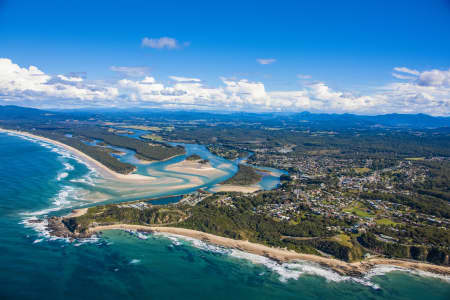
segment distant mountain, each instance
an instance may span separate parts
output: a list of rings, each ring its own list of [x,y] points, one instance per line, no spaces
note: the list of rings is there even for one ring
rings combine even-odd
[[[400,127],[410,127],[414,128],[421,127],[426,128],[430,127],[434,128],[439,127],[450,127],[450,117],[435,117],[424,114],[385,114],[387,115],[367,116],[365,117],[366,119],[379,124],[387,126]]]
[[[29,119],[46,118],[50,116],[55,115],[55,113],[38,109],[11,105],[5,106],[0,106],[0,120],[12,120]]]
[[[233,122],[237,124],[248,123],[259,123],[270,127],[275,126],[280,127],[295,124],[305,127],[328,130],[343,128],[403,128],[420,129],[450,127],[450,117],[435,117],[424,114],[390,114],[369,116],[350,114],[333,114],[304,112],[298,113],[264,113],[228,112],[183,111],[141,108],[130,108],[126,109],[110,108],[77,109],[69,110],[58,110],[48,111],[31,108],[10,105],[8,106],[0,106],[0,120],[37,120],[49,118],[56,119],[71,119],[86,120],[90,118],[99,119],[107,118],[116,121],[129,120],[133,118],[155,120],[204,120],[210,123],[219,122]]]
[[[450,127],[450,117],[435,117],[424,114],[390,114],[370,116],[347,114],[328,114],[303,112],[296,115],[295,119],[301,122],[302,121],[332,125],[333,124],[338,127],[354,127],[358,126],[383,127],[390,127],[413,128],[419,129],[422,128],[429,128]]]

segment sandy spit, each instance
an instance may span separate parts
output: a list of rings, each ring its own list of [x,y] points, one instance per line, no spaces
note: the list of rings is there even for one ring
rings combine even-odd
[[[107,178],[123,181],[140,182],[144,182],[153,181],[155,178],[149,176],[145,176],[137,174],[126,174],[128,175],[118,173],[110,169],[101,163],[82,152],[72,147],[57,141],[53,140],[26,132],[20,131],[0,129],[0,132],[9,133],[23,136],[43,141],[54,145],[62,148],[70,152],[77,157],[93,168],[104,177]]]

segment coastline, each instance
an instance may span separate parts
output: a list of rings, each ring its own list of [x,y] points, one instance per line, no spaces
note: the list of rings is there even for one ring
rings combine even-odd
[[[97,171],[100,174],[104,177],[118,180],[122,181],[143,182],[153,181],[155,178],[149,176],[145,176],[137,174],[121,174],[113,171],[101,163],[82,152],[72,147],[60,142],[36,135],[26,132],[6,129],[0,128],[0,132],[13,134],[22,136],[46,142],[62,148],[68,151]]]
[[[386,265],[398,267],[410,270],[417,270],[445,276],[450,276],[450,267],[436,265],[420,262],[408,261],[397,259],[376,258],[368,259],[358,262],[349,263],[337,259],[308,254],[304,254],[285,249],[271,247],[260,244],[242,240],[236,240],[211,234],[189,229],[173,227],[162,227],[139,225],[119,224],[109,225],[97,226],[89,229],[89,233],[97,233],[106,230],[127,230],[155,232],[179,235],[204,241],[213,244],[229,248],[237,249],[245,252],[270,258],[281,263],[298,260],[314,262],[320,265],[331,269],[341,275],[350,276],[362,276],[366,274],[375,267]]]
[[[122,230],[138,230],[180,235],[204,241],[229,248],[238,249],[250,253],[270,258],[279,262],[285,262],[299,260],[310,261],[329,268],[342,275],[359,276],[364,275],[376,266],[387,265],[399,267],[407,269],[413,269],[448,276],[450,276],[450,267],[436,265],[420,262],[408,261],[397,259],[374,258],[352,263],[348,263],[340,260],[313,255],[299,253],[285,249],[271,247],[260,244],[239,240],[235,240],[228,238],[193,230],[173,227],[162,227],[138,225],[117,224],[113,225],[100,226],[91,228],[89,232],[93,233],[105,230],[117,229]],[[0,128],[0,132],[10,133],[27,137],[53,144],[67,150],[97,170],[103,175],[110,176],[115,179],[138,182],[154,181],[154,178],[136,174],[124,175],[110,170],[105,166],[78,150],[74,148],[57,141],[25,132],[11,130],[7,130]],[[228,188],[228,191],[235,191],[251,193],[260,188],[249,186],[225,185],[221,185],[220,187]],[[66,217],[75,217],[80,216],[86,213],[87,209],[79,209],[74,211]]]

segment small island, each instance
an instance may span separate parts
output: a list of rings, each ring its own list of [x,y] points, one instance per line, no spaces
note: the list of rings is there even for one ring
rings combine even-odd
[[[258,173],[256,169],[250,166],[242,164],[239,164],[237,173],[232,177],[222,183],[224,185],[232,185],[247,186],[255,184],[259,182],[263,176],[259,173]]]
[[[186,161],[195,161],[201,164],[205,164],[209,163],[209,160],[205,159],[202,159],[199,155],[195,154],[193,154],[191,155],[187,157],[186,156]]]

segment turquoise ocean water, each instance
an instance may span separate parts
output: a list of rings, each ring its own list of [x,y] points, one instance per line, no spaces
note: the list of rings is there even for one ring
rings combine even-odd
[[[77,206],[89,205],[98,198],[108,202],[124,200],[146,193],[139,186],[138,192],[97,179],[93,171],[67,153],[47,144],[0,133],[0,299],[112,299],[450,299],[450,284],[448,279],[438,278],[381,267],[362,279],[354,279],[343,277],[313,264],[304,262],[279,265],[265,258],[247,254],[239,251],[212,246],[199,241],[164,235],[142,235],[120,231],[109,231],[99,238],[69,243],[64,240],[50,238],[43,229],[29,221],[37,216],[61,214]],[[231,176],[237,167],[212,156],[202,146],[192,145],[188,150],[209,157],[215,166],[225,163],[222,167],[229,171],[224,177]],[[156,165],[146,172],[163,177],[164,167]],[[168,174],[179,177],[180,183],[190,179],[182,174]],[[209,181],[205,178],[203,184],[206,188],[222,178]],[[276,183],[276,178],[267,178],[267,188]],[[160,195],[170,195],[171,191],[164,191]]]

